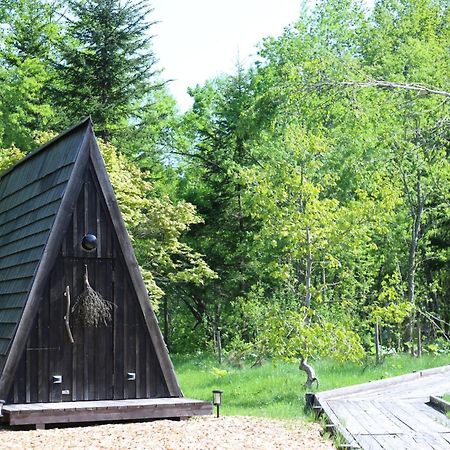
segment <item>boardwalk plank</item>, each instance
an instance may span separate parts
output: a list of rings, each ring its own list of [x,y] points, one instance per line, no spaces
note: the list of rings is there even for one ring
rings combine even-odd
[[[438,368],[381,381],[316,394],[316,404],[322,407],[329,419],[347,440],[349,444],[358,445],[367,450],[450,450],[450,419],[428,406],[429,396],[450,392],[450,366]]]
[[[411,415],[411,411],[408,412],[399,406],[399,402],[382,402],[386,409],[389,409],[397,418],[410,427],[412,431],[423,432],[427,431],[427,427],[421,422],[421,420],[416,418],[414,412]]]
[[[414,435],[414,439],[419,443],[423,445],[424,444],[428,444],[432,449],[437,450],[449,450],[450,446],[448,442],[443,438],[441,433],[423,433]]]
[[[444,414],[430,406],[424,403],[416,402],[418,403],[414,403],[414,407],[419,411],[429,417],[433,420],[450,429],[450,418],[449,418]]]
[[[407,442],[403,439],[401,435],[394,434],[394,435],[387,434],[385,435],[379,435],[375,436],[376,439],[385,450],[411,450],[411,444]]]
[[[355,410],[362,411],[359,417],[368,420],[368,428],[371,434],[395,434],[400,433],[404,430],[398,425],[397,421],[392,420],[390,417],[382,413],[374,401],[353,401],[352,404],[355,405]],[[372,425],[376,423],[376,426]]]
[[[408,448],[415,450],[433,450],[433,448],[427,441],[423,439],[420,434],[414,433],[410,434],[401,435],[401,436],[404,441],[408,446]]]
[[[346,407],[346,403],[341,401],[335,401],[331,400],[327,402],[339,420],[342,425],[353,435],[358,434],[370,434],[370,427],[368,430],[359,419],[354,416],[354,412]]]
[[[442,425],[436,421],[424,414],[421,414],[418,410],[414,408],[414,405],[415,404],[403,401],[399,401],[394,403],[391,407],[398,411],[403,409],[405,418],[405,415],[414,425],[415,431],[419,432],[433,432],[440,433],[445,432],[449,430],[446,426]]]
[[[370,450],[386,450],[386,448],[381,445],[375,438],[374,436],[368,435],[356,435],[355,438],[358,443],[363,449]]]
[[[342,425],[339,419],[326,400],[321,401],[321,406],[325,414],[331,422],[331,423],[335,425],[337,432],[342,435],[342,437],[346,440],[349,445],[354,445],[355,447],[359,447],[356,442],[352,434],[348,431],[346,427]],[[319,402],[319,401],[316,397],[316,401]]]
[[[388,428],[386,428],[382,422],[378,420],[379,418],[371,415],[367,413],[364,406],[366,402],[358,400],[360,401],[352,401],[347,404],[349,409],[351,408],[354,412],[355,417],[361,422],[366,429],[369,434],[388,434],[392,431]]]
[[[441,433],[440,436],[446,441],[450,444],[450,432],[448,433]]]
[[[413,428],[412,428],[401,420],[390,410],[389,409],[389,405],[385,406],[385,403],[382,402],[377,400],[378,401],[374,401],[374,402],[377,406],[380,412],[380,414],[382,414],[389,418],[400,430],[400,432],[396,434],[402,434],[409,433],[413,432]]]
[[[328,391],[321,392],[320,395],[322,399],[349,398],[355,396],[362,395],[362,398],[368,398],[372,393],[381,394],[381,397],[386,396],[386,393],[391,389],[400,386],[407,386],[407,383],[414,383],[419,380],[419,387],[420,385],[420,381],[426,380],[430,377],[437,381],[437,386],[440,389],[436,391],[436,394],[446,392],[446,386],[448,389],[448,378],[450,374],[450,365],[424,370],[416,373],[408,374],[367,383],[340,388]],[[447,379],[447,383],[441,381]]]

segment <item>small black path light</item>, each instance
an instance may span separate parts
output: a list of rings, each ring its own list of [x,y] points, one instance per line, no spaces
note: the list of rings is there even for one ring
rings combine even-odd
[[[217,410],[216,417],[219,418],[219,411],[221,403],[221,396],[223,392],[224,391],[218,390],[213,390],[213,405],[215,405]]]

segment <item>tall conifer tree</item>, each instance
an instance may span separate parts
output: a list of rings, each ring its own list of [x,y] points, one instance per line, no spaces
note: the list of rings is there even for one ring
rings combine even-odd
[[[108,138],[119,128],[126,125],[129,119],[143,114],[147,97],[156,87],[155,78],[157,74],[155,67],[156,59],[151,47],[151,37],[149,30],[155,22],[150,22],[148,18],[152,10],[146,0],[128,2],[121,0],[90,0],[80,1],[68,0],[69,11],[67,15],[67,33],[59,65],[61,80],[57,99],[63,108],[67,121],[71,123],[83,116],[91,114],[101,137]]]

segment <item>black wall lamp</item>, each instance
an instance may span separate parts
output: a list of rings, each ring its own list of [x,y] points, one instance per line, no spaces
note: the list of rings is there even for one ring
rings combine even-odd
[[[94,234],[88,233],[83,238],[81,244],[82,248],[87,251],[91,251],[97,248],[97,238]]]

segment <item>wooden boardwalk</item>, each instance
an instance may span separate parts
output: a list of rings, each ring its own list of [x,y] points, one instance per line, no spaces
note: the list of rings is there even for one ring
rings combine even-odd
[[[347,441],[343,447],[370,450],[450,450],[450,419],[429,405],[430,396],[441,395],[450,391],[450,365],[443,367],[378,381],[314,394],[313,401],[314,408],[327,416],[329,425]]]

